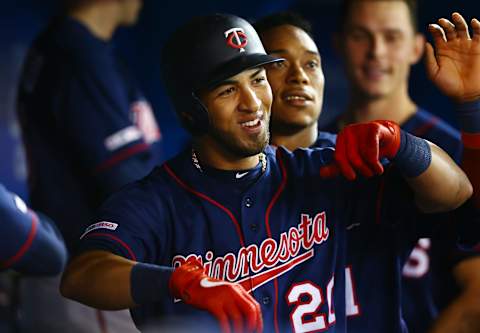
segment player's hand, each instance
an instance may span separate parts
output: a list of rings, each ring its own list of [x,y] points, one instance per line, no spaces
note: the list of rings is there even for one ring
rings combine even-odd
[[[321,176],[327,178],[335,176],[340,173],[349,180],[355,180],[357,172],[366,177],[382,174],[384,169],[380,161],[381,158],[393,159],[396,155],[400,146],[400,127],[392,121],[382,121],[355,124],[347,126],[338,134],[337,139],[333,163],[320,169]]]
[[[191,260],[182,265],[173,272],[170,281],[170,290],[175,297],[180,298],[186,303],[200,309],[206,310],[215,316],[219,322],[223,332],[229,333],[234,332],[242,333],[245,332],[262,332],[263,328],[263,323],[260,305],[256,301],[241,285],[211,278],[207,276],[201,263],[196,260]]]
[[[461,103],[465,102],[469,102],[480,98],[480,22],[476,19],[471,19],[471,27],[473,31],[473,38],[470,37],[467,23],[459,13],[452,13],[452,21],[442,18],[438,20],[438,24],[430,24],[428,28],[433,38],[435,50],[430,43],[427,43],[425,61],[427,74],[434,84],[439,88],[441,92]]]

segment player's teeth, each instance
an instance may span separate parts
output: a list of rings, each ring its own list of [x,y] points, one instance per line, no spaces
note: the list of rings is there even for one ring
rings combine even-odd
[[[258,125],[260,121],[258,118],[254,120],[248,122],[242,123],[242,126],[248,127],[252,127]]]
[[[301,96],[287,96],[287,100],[306,100],[306,98]]]

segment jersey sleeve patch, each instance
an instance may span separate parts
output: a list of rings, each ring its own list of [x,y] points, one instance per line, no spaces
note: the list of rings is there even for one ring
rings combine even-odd
[[[106,148],[110,151],[114,151],[131,143],[138,140],[142,139],[142,133],[137,127],[132,125],[121,130],[107,137],[104,142]]]
[[[118,224],[116,223],[106,221],[102,221],[94,224],[93,224],[86,228],[85,232],[80,236],[80,239],[84,238],[87,234],[94,230],[101,229],[105,229],[113,231],[117,230]]]

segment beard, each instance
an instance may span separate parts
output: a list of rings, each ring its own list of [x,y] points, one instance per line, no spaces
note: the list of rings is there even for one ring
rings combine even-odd
[[[251,138],[248,140],[240,140],[236,135],[231,132],[222,131],[215,127],[211,124],[209,129],[209,133],[222,148],[226,151],[236,156],[242,157],[248,157],[256,155],[264,151],[265,147],[269,144],[270,137],[270,133],[268,127],[268,122],[266,119],[265,130],[258,134],[255,138]]]

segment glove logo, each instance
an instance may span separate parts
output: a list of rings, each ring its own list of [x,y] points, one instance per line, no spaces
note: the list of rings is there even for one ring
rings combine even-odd
[[[245,34],[243,29],[239,28],[233,28],[224,32],[225,37],[227,40],[227,45],[235,49],[237,49],[241,52],[245,52],[245,49],[244,49],[248,42],[247,35]]]
[[[213,281],[207,278],[203,278],[200,282],[200,286],[204,288],[209,288],[225,285],[231,284],[230,283],[223,281]]]

